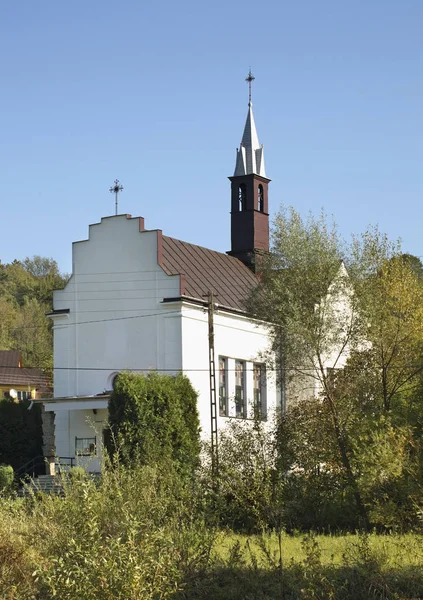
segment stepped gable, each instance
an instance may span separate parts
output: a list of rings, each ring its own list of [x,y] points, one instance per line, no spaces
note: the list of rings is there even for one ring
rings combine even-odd
[[[212,250],[163,235],[161,244],[162,248],[161,265],[165,272],[170,275],[181,274],[181,295],[203,300],[209,291],[213,292],[218,304],[237,310],[245,311],[245,303],[250,293],[258,284],[257,276],[244,264],[237,258]]]

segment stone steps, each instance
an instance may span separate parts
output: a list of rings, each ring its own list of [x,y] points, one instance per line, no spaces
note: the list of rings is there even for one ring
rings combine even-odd
[[[21,489],[21,495],[28,495],[32,493],[42,492],[48,494],[52,494],[59,495],[63,494],[63,486],[60,477],[52,475],[41,475],[30,479]]]

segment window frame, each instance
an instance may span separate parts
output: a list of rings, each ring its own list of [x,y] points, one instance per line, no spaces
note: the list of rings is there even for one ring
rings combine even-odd
[[[97,456],[97,447],[96,436],[92,437],[79,437],[75,436],[75,456]],[[78,448],[78,442],[90,442],[87,444],[81,444],[82,448]]]

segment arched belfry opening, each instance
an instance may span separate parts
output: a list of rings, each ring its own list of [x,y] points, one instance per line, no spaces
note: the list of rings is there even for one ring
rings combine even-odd
[[[247,78],[249,85],[249,100],[247,117],[240,147],[237,149],[234,175],[229,178],[231,182],[231,250],[227,253],[238,258],[254,271],[256,270],[257,256],[269,252],[268,185],[270,181],[266,176],[264,160],[264,148],[259,143],[252,107],[251,96],[251,84],[254,78],[250,72]]]
[[[247,192],[246,185],[243,183],[239,184],[238,193],[239,203],[238,208],[240,212],[245,211],[247,207]]]
[[[257,192],[258,202],[258,211],[262,213],[264,212],[264,194],[263,185],[259,183]]]

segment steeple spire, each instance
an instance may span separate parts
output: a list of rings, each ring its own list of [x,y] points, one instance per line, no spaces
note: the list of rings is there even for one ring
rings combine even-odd
[[[234,176],[238,176],[250,174],[256,174],[266,178],[264,159],[264,152],[263,145],[260,146],[257,133],[253,114],[251,96],[251,85],[255,78],[250,69],[246,80],[249,85],[249,100],[247,117],[242,139],[239,150],[237,148],[236,163]]]

